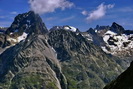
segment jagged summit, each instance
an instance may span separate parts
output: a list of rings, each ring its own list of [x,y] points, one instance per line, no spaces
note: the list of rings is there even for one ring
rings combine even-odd
[[[14,21],[11,26],[7,29],[6,33],[8,34],[16,32],[14,33],[20,33],[21,34],[23,32],[28,33],[32,33],[33,32],[37,34],[42,34],[48,32],[46,27],[44,23],[43,23],[41,18],[37,13],[36,15],[33,11],[29,11],[29,12],[17,15],[14,20]]]
[[[109,26],[101,26],[97,25],[96,28],[93,29],[97,31],[106,29],[106,30],[110,28]]]
[[[115,22],[114,21],[110,29],[110,30],[119,34],[122,34],[125,30],[123,27]]]
[[[91,27],[90,29],[86,31],[89,32],[89,30],[90,30],[91,33],[93,29],[95,33],[101,33],[99,34],[103,33],[103,30],[105,32],[109,30],[115,33],[119,34],[123,34],[126,30],[120,25],[115,22],[113,22],[111,26],[101,26],[97,25],[94,29],[92,28]]]
[[[96,33],[94,29],[93,28],[89,28],[91,29],[87,30],[88,33],[93,34],[95,35]]]
[[[132,53],[133,45],[132,47],[133,43],[133,31],[131,30],[126,30],[120,25],[114,22],[113,21],[112,26],[101,26],[97,25],[96,28],[92,29],[91,27],[87,32],[91,35],[92,35],[93,43],[99,46],[101,46],[101,47],[103,50],[104,51],[107,53],[118,56],[118,55],[121,56],[131,56],[133,55]]]
[[[33,11],[29,11],[29,12],[17,15],[14,20],[10,27],[6,30],[5,35],[6,36],[5,39],[5,43],[3,47],[6,47],[8,42],[8,46],[10,45],[14,45],[18,43],[23,40],[24,40],[29,36],[33,35],[34,33],[34,35],[41,34],[46,34],[48,31],[40,16],[39,15],[34,13]]]

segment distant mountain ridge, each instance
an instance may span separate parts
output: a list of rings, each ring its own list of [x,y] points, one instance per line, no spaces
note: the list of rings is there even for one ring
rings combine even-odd
[[[111,27],[107,26],[97,26],[96,28],[92,29],[92,28],[87,31],[88,33],[92,35],[92,37],[94,44],[98,45],[99,47],[100,45],[104,52],[105,51],[107,53],[109,53],[116,56],[132,56],[133,54],[132,55],[133,51],[132,53],[133,49],[133,38],[132,40],[133,36],[133,31],[131,30],[126,30],[121,26],[114,22]]]
[[[101,26],[97,25],[95,29],[91,28],[85,32],[81,32],[77,29],[77,31],[76,30],[72,32],[77,32],[77,35],[79,31],[81,33],[82,33],[82,37],[83,36],[94,43],[96,45],[100,46],[103,50],[105,52],[113,55],[116,56],[132,57],[133,56],[132,52],[133,54],[133,31],[131,30],[126,30],[120,25],[114,22],[113,21],[112,26]],[[63,29],[66,30],[65,27],[67,27],[67,31],[68,30],[72,31],[70,27],[69,29],[69,26],[54,26],[54,27],[50,29],[50,31],[55,30]]]

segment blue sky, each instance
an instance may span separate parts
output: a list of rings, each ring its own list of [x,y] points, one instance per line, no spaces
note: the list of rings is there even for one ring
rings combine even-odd
[[[126,29],[128,29],[133,30],[133,0],[67,0],[67,1],[73,4],[73,5],[67,8],[67,6],[64,6],[65,8],[63,11],[63,5],[60,6],[62,7],[57,8],[55,7],[53,12],[52,9],[49,13],[49,9],[43,13],[40,14],[47,27],[47,28],[51,28],[53,26],[57,26],[68,25],[73,26],[78,28],[82,31],[86,31],[87,30],[91,27],[93,27],[93,28],[97,25],[110,25],[113,23],[111,22],[116,22],[121,25]],[[0,26],[4,26],[5,27],[10,26],[13,21],[15,16],[20,13],[28,12],[30,10],[31,6],[28,2],[30,1],[26,0],[0,0]],[[62,0],[62,1],[66,1],[66,0]],[[47,0],[43,0],[45,1]],[[59,1],[61,0],[57,0]]]

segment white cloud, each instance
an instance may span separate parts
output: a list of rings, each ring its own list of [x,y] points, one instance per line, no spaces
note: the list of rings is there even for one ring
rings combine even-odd
[[[88,12],[85,10],[81,12],[83,15],[88,15]]]
[[[102,3],[97,7],[98,8],[90,13],[85,13],[87,12],[81,13],[84,15],[88,14],[87,15],[89,16],[85,19],[89,22],[93,22],[91,21],[97,20],[103,17],[103,15],[104,17],[107,11],[107,9],[110,9],[114,7],[114,4],[104,5],[104,3]]]
[[[66,8],[71,8],[74,4],[73,3],[66,0],[29,0],[29,2],[31,9],[32,10],[36,13],[41,14],[45,13],[54,12],[56,8],[57,9],[59,8],[63,10]]]
[[[19,14],[15,11],[9,13],[15,15],[17,14]]]

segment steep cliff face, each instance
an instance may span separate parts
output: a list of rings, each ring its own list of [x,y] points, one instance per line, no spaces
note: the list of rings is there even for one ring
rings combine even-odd
[[[43,34],[47,32],[48,32],[48,31],[45,25],[42,21],[41,17],[37,14],[36,15],[33,11],[29,11],[29,12],[21,14],[20,14],[17,16],[15,18],[11,26],[6,30],[6,34],[10,35],[13,34],[17,34],[17,36],[20,36],[23,32],[28,33],[33,33],[33,32],[37,34]]]
[[[119,76],[118,77],[118,78],[107,85],[106,86],[104,89],[133,89],[133,62],[132,62],[129,68]]]
[[[17,16],[17,17],[22,16],[22,20],[24,16],[35,17],[30,19],[35,20],[35,23],[34,20],[30,27],[25,30],[23,29],[18,31],[17,33],[19,37],[19,31],[21,31],[20,33],[26,32],[28,34],[26,38],[20,41],[20,42],[9,48],[0,55],[0,88],[5,89],[23,89],[21,88],[28,89],[61,89],[62,86],[65,87],[65,79],[61,71],[61,68],[52,48],[51,47],[47,42],[47,38],[46,34],[47,30],[43,23],[42,23],[40,19],[38,19],[38,15],[37,15],[32,12],[27,12],[29,13],[22,14]],[[11,29],[14,24],[15,21],[16,23],[16,18],[15,20],[12,25],[7,31],[7,34],[11,32],[13,31]],[[21,21],[18,23],[24,23],[26,19]],[[20,26],[20,30],[23,27],[23,24],[21,24]],[[63,81],[61,84],[60,81]],[[28,15],[30,14],[31,16]]]
[[[22,42],[6,50],[0,57],[1,60],[0,65],[0,81],[3,89],[4,88],[41,88],[45,88],[49,89],[50,86],[52,88],[56,87],[60,89],[60,86],[61,88],[58,78],[57,80],[56,71],[55,73],[54,70],[59,72],[59,74],[61,73],[60,68],[58,61],[55,56],[53,51],[46,41],[46,39],[43,35],[39,35],[31,39],[28,39],[24,42]],[[52,86],[48,84],[52,84],[54,86]],[[31,41],[28,41],[29,40]]]
[[[103,50],[91,43],[79,33],[78,34],[74,32],[68,31],[61,29],[63,30],[55,30],[50,32],[49,35],[49,39],[48,41],[50,45],[54,48],[57,55],[58,60],[59,59],[62,66],[62,70],[64,74],[66,77],[68,85],[68,89],[102,89],[105,85],[106,84],[113,79],[122,72],[122,68],[116,62],[117,58],[113,57],[110,55],[108,55],[102,51]]]

